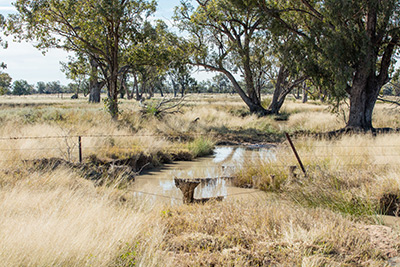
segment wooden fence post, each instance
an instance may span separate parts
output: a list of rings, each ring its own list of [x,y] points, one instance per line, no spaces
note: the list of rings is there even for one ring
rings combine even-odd
[[[79,151],[79,162],[82,163],[82,143],[81,136],[78,136]]]
[[[292,141],[288,133],[285,133],[287,140],[288,140],[291,147],[300,166],[305,176],[307,176],[306,170],[305,169],[299,156],[293,143],[292,142]]]

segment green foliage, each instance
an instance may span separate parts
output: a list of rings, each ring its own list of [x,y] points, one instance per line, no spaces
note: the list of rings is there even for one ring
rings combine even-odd
[[[62,62],[62,70],[66,75],[66,77],[74,81],[76,83],[70,83],[68,86],[71,92],[78,93],[81,91],[83,92],[85,96],[89,93],[89,89],[88,74],[91,73],[91,67],[87,58],[82,55],[78,54],[78,58],[69,57],[69,62],[67,63]]]
[[[33,87],[31,84],[30,86],[26,80],[18,80],[14,82],[12,88],[12,94],[15,95],[28,95],[32,93]]]
[[[12,79],[8,74],[4,72],[0,72],[0,95],[4,95],[9,93],[10,91],[10,87]]]
[[[194,142],[189,143],[188,147],[190,152],[193,156],[194,157],[198,157],[205,156],[209,155],[213,153],[214,146],[214,142],[211,140],[207,138],[201,137],[197,138],[193,141]]]
[[[139,248],[140,243],[138,242],[137,241],[134,245],[126,244],[126,246],[124,249],[124,250],[117,260],[117,266],[137,266],[137,262],[138,254],[137,252]]]
[[[267,31],[263,28],[264,19],[257,16],[257,9],[254,5],[249,6],[245,9],[241,9],[236,7],[225,0],[213,0],[211,1],[199,1],[196,9],[187,2],[182,2],[182,5],[176,9],[175,20],[179,22],[180,28],[188,32],[189,36],[185,45],[191,64],[201,66],[211,71],[215,71],[221,73],[227,77],[245,102],[251,109],[256,108],[251,112],[257,112],[263,109],[260,105],[259,93],[262,86],[257,81],[264,78],[258,75],[265,75],[265,70],[260,68],[271,67],[265,62],[268,56],[269,44],[267,40],[268,35]],[[245,81],[245,86],[243,87],[239,84],[234,74],[240,72],[242,73]],[[222,83],[216,85],[221,88]]]
[[[145,115],[156,116],[159,114],[159,109],[158,111],[157,104],[154,102],[149,102],[144,109],[144,113]]]
[[[1,13],[0,15],[0,32],[2,32],[4,30],[5,26],[5,20],[3,15]],[[7,48],[8,44],[6,41],[4,41],[0,36],[0,47],[4,48],[5,49]],[[3,69],[7,67],[7,65],[3,62],[0,63],[0,68],[4,68]],[[1,91],[0,92],[1,95]],[[0,86],[1,87],[1,84]],[[0,89],[1,90],[1,88]]]
[[[46,82],[39,81],[36,85],[36,90],[34,91],[40,94],[58,94],[63,93],[65,92],[63,87],[60,83],[60,81],[53,81],[45,83]]]
[[[119,118],[118,117],[122,112],[123,111],[119,109],[118,106],[120,103],[117,99],[113,99],[109,97],[105,97],[103,101],[104,101],[104,107],[106,111],[110,114],[113,119]]]
[[[273,33],[281,37],[281,32],[290,32],[294,38],[287,39],[284,46],[279,47],[284,60],[290,59],[293,64],[284,64],[292,69],[301,70],[311,77],[314,83],[325,95],[333,100],[329,101],[337,106],[341,101],[350,97],[350,113],[348,127],[372,128],[371,116],[377,96],[382,86],[389,81],[389,75],[395,62],[394,56],[398,48],[400,36],[400,1],[396,0],[381,1],[375,0],[350,1],[346,0],[314,1],[265,1],[256,1],[261,11],[261,16],[272,18],[278,30]],[[246,3],[248,1],[232,0],[231,2],[237,5]]]
[[[46,84],[44,82],[40,81],[38,83],[37,81],[36,89],[39,94],[44,94],[46,91]]]
[[[61,0],[35,1],[19,0],[14,3],[18,13],[10,16],[8,27],[9,33],[13,33],[17,38],[36,41],[36,47],[43,50],[54,47],[63,49],[87,56],[94,60],[102,72],[103,78],[107,81],[109,97],[116,99],[119,92],[118,87],[118,80],[121,70],[127,62],[127,52],[141,40],[138,29],[146,18],[155,11],[156,2],[141,0],[131,1],[109,0],[96,1],[92,0],[88,1],[81,0],[77,1]],[[113,118],[118,117],[118,103],[113,100],[108,107]],[[80,72],[73,68],[71,75],[76,76]]]

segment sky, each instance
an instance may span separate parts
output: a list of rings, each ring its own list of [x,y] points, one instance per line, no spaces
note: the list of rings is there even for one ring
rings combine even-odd
[[[6,72],[12,77],[13,81],[22,79],[27,81],[31,84],[35,84],[39,81],[49,82],[52,81],[59,81],[66,86],[71,81],[66,78],[64,74],[60,69],[61,67],[60,62],[67,62],[68,53],[60,49],[51,49],[44,55],[30,43],[25,42],[19,43],[12,42],[12,37],[7,37],[1,36],[8,41],[8,49],[0,49],[0,62],[4,62],[7,66]],[[154,15],[154,19],[163,19],[169,25],[173,24],[171,18],[175,6],[179,5],[180,1],[178,0],[158,0],[158,4],[157,11]],[[12,4],[15,1],[0,0],[0,13],[6,18],[8,14],[16,12]],[[203,71],[192,74],[197,79],[202,80],[210,77],[210,74]]]

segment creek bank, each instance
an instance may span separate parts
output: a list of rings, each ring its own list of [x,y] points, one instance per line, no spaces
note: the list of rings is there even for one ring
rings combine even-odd
[[[344,136],[359,135],[363,135],[370,134],[371,136],[386,135],[384,134],[398,133],[400,132],[400,128],[375,128],[366,130],[362,129],[352,128],[342,128],[342,129],[325,132],[315,132],[308,130],[302,130],[296,131],[290,135],[294,138],[301,137],[309,137],[314,138],[318,140],[322,139],[333,140],[340,138]]]
[[[147,155],[143,153],[128,154],[119,156],[111,154],[109,158],[101,159],[95,155],[91,155],[81,163],[74,163],[61,158],[45,158],[25,161],[29,166],[30,164],[32,170],[49,170],[51,171],[61,167],[66,167],[78,172],[85,178],[94,182],[98,185],[102,185],[106,181],[113,181],[117,179],[129,181],[134,181],[136,176],[143,170],[150,170],[158,167],[164,164],[171,163],[175,161],[191,161],[194,157],[188,152],[182,151],[175,153],[165,153],[160,151],[154,154]]]

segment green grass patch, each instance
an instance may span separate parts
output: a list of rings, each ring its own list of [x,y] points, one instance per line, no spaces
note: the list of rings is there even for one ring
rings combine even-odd
[[[205,156],[210,155],[213,153],[214,146],[214,142],[210,139],[202,137],[198,137],[200,138],[196,138],[192,143],[191,141],[188,145],[188,148],[190,152],[193,156],[194,158],[197,157]]]

